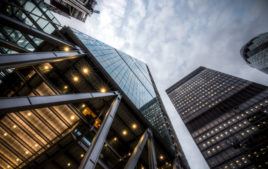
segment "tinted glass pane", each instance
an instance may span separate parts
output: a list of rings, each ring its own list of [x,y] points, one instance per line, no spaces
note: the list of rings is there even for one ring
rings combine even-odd
[[[31,12],[35,7],[35,6],[31,1],[30,3],[29,1],[25,3],[24,8],[26,11]]]
[[[44,32],[49,33],[49,34],[53,32],[55,29],[50,23],[44,28]]]
[[[40,27],[43,28],[47,25],[48,21],[41,18],[37,21],[37,22]]]
[[[17,43],[20,47],[24,47],[28,42],[24,37],[23,35],[17,42]]]
[[[34,51],[34,47],[29,43],[25,48],[30,51]]]
[[[41,11],[37,8],[36,8],[31,12],[37,15],[38,16],[42,16],[42,15]]]

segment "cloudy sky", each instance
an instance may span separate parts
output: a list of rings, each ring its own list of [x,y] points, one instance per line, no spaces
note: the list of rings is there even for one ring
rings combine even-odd
[[[159,90],[167,110],[171,118],[184,151],[192,169],[198,169],[209,168],[205,162],[171,103],[165,93],[166,89],[198,67],[203,66],[246,79],[268,85],[268,75],[249,67],[242,59],[239,52],[242,45],[251,38],[261,33],[268,31],[268,0],[262,0],[171,0],[98,0],[97,9],[101,11],[100,15],[94,14],[84,23],[71,19],[71,26],[100,40],[118,49],[147,63],[149,66]],[[62,23],[70,26],[70,20],[61,19]]]

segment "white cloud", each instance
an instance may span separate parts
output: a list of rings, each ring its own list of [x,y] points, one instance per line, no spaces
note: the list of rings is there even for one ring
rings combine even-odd
[[[242,59],[239,52],[242,45],[252,37],[262,32],[267,31],[268,21],[267,1],[263,0],[253,1],[248,0],[228,1],[201,1],[197,0],[179,1],[172,0],[164,1],[158,1],[152,0],[144,1],[140,0],[134,1],[127,1],[123,0],[109,1],[108,0],[100,2],[100,15],[95,14],[87,20],[86,24],[72,20],[72,26],[79,30],[88,34],[112,46],[133,56],[145,61],[149,66],[169,114],[172,118],[178,136],[192,169],[207,168],[206,164],[200,154],[192,139],[165,93],[166,89],[177,81],[188,74],[199,66],[206,66],[227,73],[264,84],[268,84],[268,79],[266,75],[248,66]],[[62,20],[69,24],[65,19]]]

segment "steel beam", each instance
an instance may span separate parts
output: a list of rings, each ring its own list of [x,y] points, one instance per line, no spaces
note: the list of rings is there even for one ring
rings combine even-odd
[[[149,131],[150,137],[147,141],[148,149],[149,166],[149,169],[157,169],[157,163],[155,149],[153,135],[151,131]]]
[[[28,53],[10,54],[6,54],[0,55],[0,69],[12,68],[17,67],[21,67],[26,66],[43,63],[48,62],[55,62],[64,60],[68,59],[72,59],[80,57],[87,54],[80,51],[74,51],[66,52],[60,51],[56,51],[54,52],[38,52]]]
[[[27,34],[29,34],[44,40],[49,42],[50,43],[55,45],[56,44],[60,46],[67,46],[75,48],[72,44],[66,42],[56,37],[39,30],[21,22],[13,18],[6,16],[2,14],[0,14],[0,23],[7,26],[15,29]]]
[[[141,154],[145,145],[146,145],[146,142],[149,136],[149,130],[151,129],[147,129],[143,134],[140,139],[138,143],[134,149],[131,156],[128,161],[125,167],[123,168],[126,169],[133,169],[135,168]]]
[[[118,92],[113,92],[101,93],[98,92],[94,93],[83,93],[67,94],[59,95],[39,96],[33,96],[15,97],[9,98],[11,97],[6,97],[0,98],[0,116],[2,116],[8,113],[9,112],[19,111],[33,109],[46,107],[59,105],[64,104],[68,104],[72,103],[83,102],[89,100],[89,99],[98,98],[110,96],[114,96],[118,95]]]
[[[84,158],[79,167],[79,169],[94,169],[96,164],[97,164],[98,160],[100,154],[107,136],[111,126],[117,110],[121,99],[121,95],[119,93],[118,96],[115,98],[110,107],[107,111],[105,115],[104,119],[93,140]]]
[[[20,47],[13,43],[6,41],[5,41],[1,39],[0,40],[0,46],[13,50],[21,53],[29,52],[29,51],[21,47]]]

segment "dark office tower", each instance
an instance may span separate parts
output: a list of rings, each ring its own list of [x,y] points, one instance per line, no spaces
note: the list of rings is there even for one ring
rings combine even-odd
[[[26,1],[18,0],[16,1],[1,1],[0,22],[1,26],[0,33],[0,68],[2,77],[0,87],[0,168],[51,169],[78,168],[82,169],[103,168],[125,169],[136,168],[188,168],[186,161],[175,138],[164,108],[148,68],[146,64],[91,37],[68,27],[61,27],[42,1],[36,0]]]
[[[83,22],[85,22],[86,18],[93,13],[99,13],[99,11],[94,10],[94,8],[97,3],[95,0],[44,0],[45,4],[46,4],[48,9],[59,14],[69,18],[72,17],[73,17]]]
[[[255,37],[248,42],[241,50],[241,54],[244,60],[252,67],[258,69],[263,72],[268,74],[268,33],[264,33]]]
[[[166,90],[167,93],[199,148],[210,167],[217,169],[229,169],[246,168],[250,169],[261,168],[268,168],[268,139],[267,135],[268,123],[268,117],[267,113],[268,105],[268,90],[266,86],[258,84],[206,68],[200,67]]]

